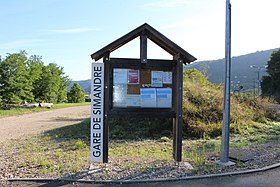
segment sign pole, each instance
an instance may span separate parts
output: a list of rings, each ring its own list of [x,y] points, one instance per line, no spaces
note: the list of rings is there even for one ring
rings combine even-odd
[[[90,144],[91,150],[91,160],[97,162],[104,162],[103,155],[104,157],[104,102],[104,64],[102,63],[94,63],[96,62],[92,63],[92,69],[91,90],[91,131],[90,129],[91,136],[91,140]]]
[[[232,165],[235,163],[229,161],[229,141],[230,121],[230,90],[231,62],[231,7],[230,0],[226,0],[226,25],[225,46],[225,75],[224,96],[223,117],[222,139],[221,146],[220,159],[217,163],[220,165],[227,166]]]

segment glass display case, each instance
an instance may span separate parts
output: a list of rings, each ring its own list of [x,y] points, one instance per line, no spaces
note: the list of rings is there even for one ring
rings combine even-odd
[[[113,108],[127,108],[131,107],[138,108],[172,108],[172,91],[173,87],[172,76],[173,76],[171,71],[162,71],[146,69],[137,69],[117,68],[113,68]]]

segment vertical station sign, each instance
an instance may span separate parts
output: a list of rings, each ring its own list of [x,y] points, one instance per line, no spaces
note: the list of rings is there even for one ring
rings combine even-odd
[[[103,132],[104,126],[104,64],[102,63],[94,63],[96,62],[92,63],[92,69],[91,90],[91,132],[90,130],[91,136],[91,140],[90,144],[91,148],[91,160],[97,162],[103,162],[103,146],[104,130]]]

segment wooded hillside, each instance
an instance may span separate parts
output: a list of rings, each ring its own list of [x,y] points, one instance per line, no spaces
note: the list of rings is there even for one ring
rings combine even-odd
[[[257,88],[257,74],[256,69],[250,68],[250,65],[262,66],[266,65],[266,63],[269,59],[272,52],[278,49],[269,49],[271,50],[260,51],[240,56],[234,57],[232,59],[232,90],[238,89],[237,88],[242,85],[244,87],[241,91],[247,91],[251,89]],[[209,81],[213,83],[224,84],[224,59],[218,59],[220,60],[199,61],[189,65],[185,65],[185,69],[196,69],[201,72],[205,73]],[[90,93],[90,79],[87,80],[73,81],[72,82],[69,87],[71,87],[75,82],[79,83],[86,93]],[[264,68],[260,73],[261,76],[266,75]]]
[[[271,50],[259,51],[252,53],[235,57],[232,58],[232,67],[231,72],[232,90],[235,90],[239,88],[239,86],[243,86],[243,91],[252,90],[257,87],[257,74],[256,70],[249,67],[253,65],[260,67],[266,65],[266,64],[270,57],[271,53],[278,49],[269,49]],[[218,60],[202,61],[196,62],[190,65],[185,66],[186,69],[196,69],[206,74],[209,81],[213,83],[218,83],[224,84],[224,74],[225,70],[224,63],[224,59],[220,59]],[[266,75],[265,69],[260,70],[260,76]]]

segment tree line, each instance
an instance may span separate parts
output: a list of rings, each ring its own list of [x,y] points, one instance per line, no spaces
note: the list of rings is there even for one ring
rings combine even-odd
[[[265,96],[273,97],[279,104],[280,102],[280,49],[273,52],[272,53],[267,63],[267,68],[266,68],[268,75],[263,77],[262,80],[261,87],[262,91],[262,95]]]
[[[77,89],[79,93],[79,97],[84,97],[82,89],[78,84],[72,87],[68,93],[67,88],[71,81],[65,73],[63,68],[54,63],[52,63],[45,65],[43,61],[41,56],[35,55],[28,56],[27,51],[21,51],[18,53],[8,54],[3,60],[0,56],[0,105],[2,106],[6,104],[19,104],[23,102],[29,102],[27,103],[38,102],[48,102],[53,103],[72,102],[73,98],[77,100],[73,94],[77,94]],[[73,87],[76,91],[72,91]]]

